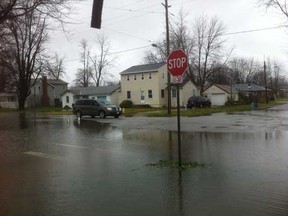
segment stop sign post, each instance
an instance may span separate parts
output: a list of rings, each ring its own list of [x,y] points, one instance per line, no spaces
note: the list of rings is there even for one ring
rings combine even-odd
[[[181,132],[180,113],[180,108],[179,89],[179,80],[182,80],[182,77],[188,66],[188,58],[186,54],[183,50],[179,49],[181,50],[176,50],[172,52],[171,53],[168,57],[167,60],[167,68],[169,72],[174,78],[173,80],[177,80],[177,118],[178,138],[178,157],[179,167],[180,169],[182,165],[181,158]]]

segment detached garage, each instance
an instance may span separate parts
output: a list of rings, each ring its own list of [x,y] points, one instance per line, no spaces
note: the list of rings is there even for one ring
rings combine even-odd
[[[203,95],[207,96],[207,98],[211,100],[212,106],[223,106],[231,97],[231,87],[227,85],[223,85],[215,84],[207,88],[203,93]],[[234,101],[238,101],[238,91],[234,89],[232,89],[232,100]]]

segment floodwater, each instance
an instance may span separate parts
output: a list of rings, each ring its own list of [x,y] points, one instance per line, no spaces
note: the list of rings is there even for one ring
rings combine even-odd
[[[210,215],[223,216],[265,216],[288,215],[288,130],[261,130],[245,132],[182,132],[182,161],[193,160],[206,163],[207,167],[191,169],[180,172],[176,169],[170,168],[152,168],[145,165],[149,163],[155,163],[162,159],[177,159],[177,132],[173,131],[157,130],[117,128],[105,123],[101,123],[96,119],[84,119],[79,122],[72,116],[39,116],[35,119],[31,113],[9,113],[0,115],[0,215],[53,215],[86,215],[161,216],[172,215],[206,216]]]

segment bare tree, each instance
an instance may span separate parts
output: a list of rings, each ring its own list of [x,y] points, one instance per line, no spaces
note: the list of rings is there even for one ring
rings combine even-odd
[[[68,16],[70,9],[69,4],[70,0],[28,0],[30,1],[24,0],[1,0],[0,3],[0,24],[8,20],[14,20],[20,17],[30,13],[32,11],[37,10],[37,12],[42,14],[43,15],[48,16],[61,22],[65,21],[64,20],[63,18]],[[29,4],[26,3],[29,2]]]
[[[178,17],[175,22],[174,22],[170,24],[170,34],[169,32],[170,38],[170,44],[171,50],[183,49],[183,50],[188,56],[192,55],[193,50],[194,42],[186,22],[186,15],[181,11],[180,10]],[[151,45],[155,48],[153,48],[148,50],[145,55],[144,58],[144,62],[147,63],[155,63],[166,62],[167,54],[166,45],[166,41],[162,40]],[[166,37],[166,35],[163,36]]]
[[[47,34],[45,30],[46,25],[45,20],[40,14],[33,10],[17,19],[18,20],[7,21],[7,26],[9,30],[9,35],[6,35],[7,38],[12,39],[9,43],[5,45],[0,54],[1,61],[6,69],[11,75],[17,91],[18,95],[18,99],[19,109],[24,109],[26,100],[30,93],[31,81],[32,77],[37,78],[42,71],[43,67],[42,55],[43,51],[43,45],[47,38]],[[29,2],[26,4],[29,5]]]
[[[223,37],[226,30],[225,26],[220,22],[218,18],[214,17],[210,19],[204,16],[197,19],[193,27],[193,32],[195,44],[194,48],[194,52],[193,56],[191,60],[192,63],[190,71],[192,73],[191,76],[195,78],[195,82],[200,88],[200,93],[204,92],[205,85],[209,79],[214,73],[218,71],[227,64],[228,57],[223,56],[224,41]]]
[[[90,52],[88,47],[87,40],[83,40],[85,39],[81,40],[80,45],[82,50],[80,56],[81,54],[81,58],[80,62],[81,62],[83,67],[78,69],[77,73],[76,74],[76,78],[73,82],[77,85],[76,86],[88,87],[91,83],[92,75],[92,68],[90,65]]]
[[[48,77],[54,79],[59,80],[65,73],[64,61],[64,57],[59,57],[59,56],[56,52],[53,57],[51,59],[47,59],[45,62],[45,70],[47,73]]]
[[[103,35],[97,37],[97,48],[98,54],[96,54],[92,57],[90,57],[90,59],[92,63],[92,78],[94,81],[96,86],[100,86],[102,81],[109,78],[111,75],[108,71],[109,67],[113,65],[113,59],[109,58],[110,43],[109,42],[107,36]]]
[[[257,76],[258,72],[262,71],[262,67],[260,63],[256,61],[252,58],[249,59],[236,57],[237,58],[234,58],[229,61],[229,65],[233,82],[234,83],[242,84],[243,83],[255,83],[255,78],[257,81]]]
[[[267,8],[274,8],[284,15],[288,20],[288,7],[287,3],[288,4],[287,0],[258,0],[261,6],[265,6]]]

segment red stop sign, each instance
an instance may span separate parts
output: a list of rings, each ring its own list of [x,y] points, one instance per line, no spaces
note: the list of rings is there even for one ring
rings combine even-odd
[[[188,66],[188,59],[186,54],[183,50],[179,49],[181,50],[176,50],[172,52],[171,53],[168,57],[167,60],[167,66],[168,70],[172,76],[182,76],[186,70]]]

